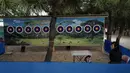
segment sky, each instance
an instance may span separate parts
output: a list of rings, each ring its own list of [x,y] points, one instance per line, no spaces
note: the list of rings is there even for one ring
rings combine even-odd
[[[3,19],[0,19],[0,26],[4,26],[3,21]]]

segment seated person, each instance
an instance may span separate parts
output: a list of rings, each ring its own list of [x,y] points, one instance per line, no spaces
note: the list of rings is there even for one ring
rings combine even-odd
[[[112,50],[110,51],[109,56],[110,62],[108,63],[113,64],[120,64],[122,60],[122,54],[119,48],[119,43],[115,42],[114,43],[113,41],[111,46]]]
[[[123,54],[122,59],[125,63],[130,63],[130,57],[126,55],[124,55]]]
[[[92,59],[90,55],[89,55],[85,57],[84,61],[88,63],[91,63],[92,61]]]

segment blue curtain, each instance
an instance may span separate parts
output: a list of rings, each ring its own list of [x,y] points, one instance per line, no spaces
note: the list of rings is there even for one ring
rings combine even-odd
[[[5,44],[2,42],[0,42],[0,55],[4,54],[5,52]]]

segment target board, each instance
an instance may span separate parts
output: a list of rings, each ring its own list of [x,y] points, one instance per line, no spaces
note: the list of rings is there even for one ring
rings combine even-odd
[[[3,19],[4,23],[4,33],[5,41],[6,45],[18,45],[18,44],[20,45],[21,43],[28,44],[34,46],[32,45],[39,46],[48,46],[49,42],[48,44],[49,38],[49,34],[48,34],[50,30],[49,26],[51,18],[49,17],[27,17],[25,18],[5,18]],[[11,42],[13,43],[10,43]]]
[[[55,46],[101,46],[99,45],[103,43],[103,37],[104,33],[103,35],[104,29],[103,31],[104,23],[104,17],[95,17],[97,18],[93,17],[58,17],[57,20],[56,24],[55,28],[56,26],[56,32],[57,30],[56,34],[55,43],[54,42]]]

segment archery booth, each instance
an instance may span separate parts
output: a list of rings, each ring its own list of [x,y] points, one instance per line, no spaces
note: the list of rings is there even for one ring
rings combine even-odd
[[[50,25],[52,17],[48,16],[44,17],[26,17],[0,18],[0,69],[0,73],[44,73],[42,72],[49,73],[121,73],[125,72],[126,73],[130,73],[130,65],[122,63],[123,64],[108,64],[109,59],[107,54],[111,50],[110,46],[112,42],[106,41],[108,40],[104,41],[104,33],[105,16],[60,16],[56,17],[56,21],[55,25],[52,30],[49,28],[53,28]],[[53,52],[52,53],[52,61],[50,62],[44,62],[44,59],[48,49],[49,45],[49,38],[50,36],[54,37],[54,47],[55,51]],[[123,54],[130,56],[130,51],[125,48],[123,49],[122,50]],[[86,56],[90,56],[92,58],[89,61],[85,60]],[[10,54],[6,54],[6,52],[11,52],[9,51],[13,52]],[[49,34],[51,30],[53,33]]]

